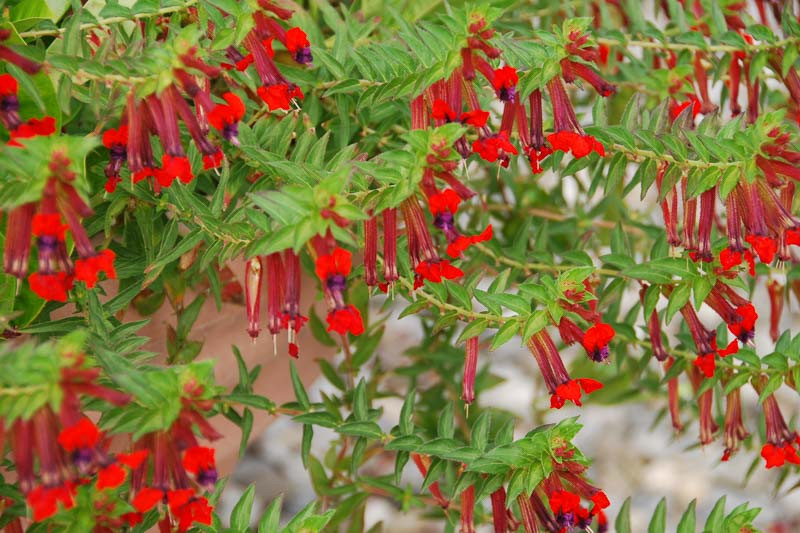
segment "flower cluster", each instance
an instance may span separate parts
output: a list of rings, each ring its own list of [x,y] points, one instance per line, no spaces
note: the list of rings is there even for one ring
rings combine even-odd
[[[109,150],[109,162],[105,171],[107,179],[106,190],[112,193],[119,182],[122,163],[127,160],[134,184],[151,177],[155,191],[171,186],[175,179],[187,184],[194,179],[194,171],[181,141],[181,122],[202,155],[203,170],[214,169],[222,164],[223,152],[210,138],[209,131],[212,126],[223,139],[238,146],[238,125],[244,116],[246,108],[240,96],[230,90],[221,94],[221,102],[215,99],[210,90],[212,82],[224,79],[222,72],[235,66],[224,62],[219,69],[198,56],[198,49],[194,47],[178,55],[179,64],[172,69],[169,84],[156,92],[145,94],[129,93],[126,108],[118,128],[105,131],[102,142]],[[309,65],[312,59],[309,42],[304,32],[297,27],[287,30],[268,13],[285,20],[291,17],[291,13],[265,0],[259,3],[261,9],[253,13],[254,28],[245,36],[244,45],[250,53],[244,57],[235,46],[228,47],[226,53],[238,70],[245,71],[250,64],[254,64],[262,84],[256,93],[271,109],[289,109],[291,100],[304,98],[302,91],[282,76],[273,59],[272,43],[276,39],[283,44],[296,62]],[[158,165],[150,137],[157,137],[160,142],[162,155]],[[187,101],[194,103],[194,110]]]
[[[92,210],[75,188],[75,174],[70,168],[71,162],[63,153],[55,151],[48,166],[49,177],[45,183],[40,201],[26,203],[12,209],[8,214],[3,262],[4,271],[21,279],[27,276],[30,289],[43,299],[64,302],[75,281],[82,281],[88,289],[94,287],[101,272],[111,279],[116,277],[114,265],[115,254],[110,248],[97,252],[81,222],[81,218],[91,215]],[[28,266],[32,237],[35,238],[38,261],[38,270],[28,276]],[[66,244],[67,231],[71,235],[78,257],[74,262],[70,258]]]
[[[348,251],[335,245],[333,237],[329,234],[325,237],[317,237],[312,240],[317,256],[315,263],[315,272],[322,285],[325,298],[329,310],[327,318],[328,330],[341,334],[361,335],[365,330],[360,312],[354,305],[345,303],[345,292],[347,288],[347,279],[352,269],[352,254]]]
[[[299,349],[297,342],[297,334],[308,319],[300,313],[301,272],[300,259],[290,248],[282,252],[276,252],[263,257],[253,257],[246,263],[245,280],[245,292],[248,321],[248,333],[254,339],[259,336],[260,328],[259,322],[262,279],[266,274],[267,292],[267,301],[268,329],[273,338],[273,347],[276,352],[276,336],[282,330],[287,330],[289,353],[292,357],[298,357]]]

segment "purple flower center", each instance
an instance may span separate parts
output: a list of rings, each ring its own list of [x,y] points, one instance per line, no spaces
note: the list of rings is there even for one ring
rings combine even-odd
[[[213,468],[208,470],[199,470],[197,478],[197,482],[202,486],[214,485],[216,483],[218,476],[217,470]]]
[[[18,111],[19,107],[19,103],[18,99],[16,95],[5,95],[0,101],[0,111],[7,112]]]
[[[609,350],[608,345],[600,347],[596,347],[593,351],[591,355],[592,360],[596,362],[603,362],[607,360],[609,356]]]
[[[294,58],[297,63],[304,64],[309,64],[313,61],[313,57],[311,52],[310,47],[302,47],[295,52]]]
[[[328,288],[331,292],[340,294],[344,292],[346,288],[346,277],[340,274],[329,275],[326,284]]]
[[[453,214],[448,211],[442,211],[435,216],[434,222],[434,226],[444,231],[452,230],[454,227],[454,218]]]
[[[500,89],[498,96],[503,101],[509,101],[514,102],[516,95],[516,87],[504,87]]]

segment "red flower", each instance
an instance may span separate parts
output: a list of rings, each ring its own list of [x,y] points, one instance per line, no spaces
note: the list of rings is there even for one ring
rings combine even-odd
[[[575,405],[579,406],[583,405],[580,400],[582,395],[581,388],[585,394],[589,394],[603,387],[602,383],[596,380],[587,378],[578,378],[580,379],[571,380],[558,386],[551,397],[551,408],[555,408],[560,409],[564,404],[566,400],[572,401]]]
[[[506,132],[500,132],[500,133],[474,141],[472,148],[475,153],[488,162],[494,162],[502,158],[501,165],[507,168],[509,163],[508,154],[516,155],[518,152],[515,146],[510,143],[508,136]]]
[[[66,302],[67,298],[67,292],[73,287],[73,276],[68,275],[64,272],[59,272],[51,274],[42,274],[35,272],[28,277],[29,286],[34,293],[41,298],[46,300],[53,301]]]
[[[736,314],[740,319],[740,321],[729,324],[728,327],[729,331],[737,337],[743,343],[753,338],[755,325],[758,315],[753,305],[749,303],[736,308]]]
[[[746,240],[753,248],[762,263],[767,264],[771,263],[778,249],[778,244],[776,240],[766,236],[747,235]]]
[[[145,513],[149,511],[162,501],[164,497],[163,491],[154,488],[146,487],[139,490],[132,502],[133,507],[140,513]]]
[[[716,337],[712,341],[712,347],[721,358],[723,358],[738,352],[739,348],[738,344],[736,340],[731,341],[726,348],[722,349],[718,349],[716,343]]]
[[[432,118],[435,120],[443,120],[448,122],[452,122],[456,120],[457,116],[456,112],[443,100],[439,99],[435,99],[432,105]]]
[[[198,483],[205,486],[212,485],[217,481],[217,473],[215,465],[215,449],[201,446],[195,446],[186,450],[183,460],[183,465],[186,471],[194,474]]]
[[[337,275],[347,277],[351,271],[352,263],[352,254],[347,250],[337,247],[330,255],[322,255],[317,258],[315,271],[317,276],[321,281],[326,282],[332,277]]]
[[[602,156],[606,155],[603,145],[597,141],[593,136],[587,135],[583,135],[570,131],[565,130],[548,135],[548,141],[554,151],[562,151],[566,153],[571,151],[574,158],[581,158],[587,156],[593,151]]]
[[[786,241],[787,245],[793,245],[800,246],[800,228],[794,228],[786,231]]]
[[[98,442],[100,438],[100,432],[96,425],[90,420],[84,417],[76,424],[68,428],[63,429],[59,434],[57,439],[59,444],[68,452],[73,452],[80,449],[93,448]]]
[[[111,249],[105,249],[96,255],[91,257],[76,260],[75,265],[75,279],[86,283],[87,288],[93,288],[98,280],[98,273],[104,272],[108,279],[116,279],[116,274],[114,266],[115,254]]]
[[[144,449],[135,451],[129,454],[116,454],[116,460],[121,463],[127,466],[131,469],[134,470],[140,467],[143,462],[149,455],[149,450]]]
[[[518,75],[516,69],[510,66],[504,66],[504,67],[494,70],[492,78],[492,84],[499,98],[504,101],[512,101],[515,99],[516,91],[515,89],[518,82]]]
[[[128,125],[124,125],[117,129],[109,129],[103,133],[102,140],[103,144],[106,148],[111,149],[116,146],[127,146],[128,142]]]
[[[259,87],[257,91],[258,96],[267,104],[270,111],[280,109],[289,110],[291,106],[291,99],[296,98],[302,99],[304,96],[301,90],[296,86],[290,86],[284,83],[280,83],[272,85]]]
[[[9,74],[0,74],[0,97],[4,97],[8,96],[17,95],[18,91],[18,83],[16,79]]]
[[[694,366],[698,367],[704,374],[707,378],[711,378],[714,376],[716,364],[715,361],[715,353],[707,353],[709,354],[698,355],[696,359],[693,362]]]
[[[464,112],[461,116],[461,121],[463,124],[470,125],[475,127],[480,128],[485,126],[488,120],[489,116],[489,112],[480,109],[476,109],[478,110]]]
[[[591,514],[595,515],[603,511],[601,510],[610,506],[610,502],[606,494],[601,490],[593,495],[590,499],[594,505],[591,511]]]
[[[236,62],[235,67],[238,71],[242,72],[246,70],[250,64],[252,64],[254,60],[254,56],[250,53],[245,56],[240,60]],[[269,50],[271,52],[271,46]],[[273,54],[274,56],[274,51]]]
[[[301,29],[297,27],[289,29],[286,33],[286,49],[294,55],[299,50],[310,46],[306,33]]]
[[[489,224],[484,231],[477,235],[471,236],[460,236],[454,241],[448,245],[446,251],[449,256],[455,258],[459,257],[461,253],[474,244],[491,240],[493,233],[493,229],[491,224]]]
[[[61,222],[61,216],[56,213],[52,213],[48,214],[37,214],[33,216],[31,230],[33,234],[38,237],[43,236],[53,236],[62,242],[65,238],[65,234],[68,227],[67,225]]]
[[[33,510],[33,521],[38,522],[46,519],[57,513],[59,501],[63,505],[64,509],[71,509],[75,504],[74,498],[75,490],[72,485],[68,484],[50,488],[42,486],[37,487],[28,494],[26,499],[29,507]]]
[[[453,189],[448,188],[439,193],[433,194],[428,198],[429,209],[434,216],[446,211],[448,211],[452,214],[456,213],[459,205],[462,200]]]
[[[329,313],[326,320],[328,325],[327,331],[334,331],[343,335],[349,333],[355,336],[361,335],[364,331],[363,321],[359,311],[354,305],[349,305],[342,309],[335,309]]]
[[[149,177],[157,177],[158,173],[160,173],[160,169],[155,168],[151,167],[145,167],[140,170],[133,173],[133,183],[135,184]]]
[[[110,194],[115,192],[117,185],[123,180],[118,176],[112,176],[107,179],[105,186],[105,190]]]
[[[42,120],[33,118],[27,122],[22,124],[14,130],[10,132],[10,138],[8,142],[8,146],[22,146],[16,139],[32,138],[38,136],[47,136],[55,133],[55,119],[52,117],[46,117]]]
[[[766,460],[765,468],[769,469],[778,466],[783,466],[786,461],[795,464],[800,464],[800,457],[790,443],[786,443],[782,446],[777,446],[771,443],[767,443],[762,447],[761,456]]]
[[[726,248],[721,251],[719,256],[720,262],[724,270],[730,270],[734,266],[740,265],[742,261],[742,256],[741,252],[735,251],[730,248]]]
[[[558,490],[549,496],[549,505],[554,514],[566,514],[576,512],[580,505],[580,498],[578,495],[565,490]]]
[[[167,502],[171,513],[175,514],[178,509],[191,501],[195,491],[192,489],[182,489],[178,490],[172,490],[167,492]]]
[[[226,127],[237,124],[242,119],[245,113],[245,107],[240,98],[235,94],[231,92],[226,92],[222,97],[228,104],[217,104],[208,115],[208,121],[214,128],[220,131],[224,131]]]
[[[426,280],[436,283],[440,283],[444,279],[456,279],[464,275],[463,271],[456,267],[451,265],[448,260],[440,260],[438,261],[424,261],[417,265],[415,270],[417,274]]]
[[[176,177],[183,183],[190,183],[194,178],[189,160],[184,156],[172,156],[168,154],[164,154],[162,158],[162,168],[155,173],[155,176],[161,186],[165,187],[169,187]]]
[[[179,531],[187,531],[193,523],[197,523],[207,525],[211,525],[213,508],[208,503],[207,499],[203,497],[199,498],[193,498],[194,491],[190,489],[175,491],[170,491],[167,495],[171,514],[178,519],[178,527]]]
[[[698,98],[694,95],[688,95],[688,100],[678,103],[677,100],[672,100],[669,109],[670,117],[672,121],[676,120],[679,115],[687,108],[691,105],[692,107],[691,112],[693,120],[700,112],[701,108],[701,104]]]
[[[112,464],[99,470],[95,488],[99,491],[109,488],[110,489],[118,487],[124,482],[127,476],[127,472],[117,464]]]
[[[203,165],[204,170],[208,170],[213,168],[217,168],[221,165],[224,155],[219,149],[213,153],[208,155],[204,155],[202,159]]]
[[[592,360],[597,362],[604,361],[608,358],[608,343],[615,337],[615,331],[610,325],[602,323],[598,323],[589,328],[585,333],[582,340],[582,344],[587,353]]]

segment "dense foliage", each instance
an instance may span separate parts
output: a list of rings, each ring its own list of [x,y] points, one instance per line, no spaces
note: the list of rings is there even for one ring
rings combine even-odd
[[[543,382],[534,408],[558,411],[566,404],[656,401],[677,432],[697,422],[700,442],[726,462],[735,453],[752,455],[754,467],[780,470],[779,485],[796,483],[800,438],[785,417],[800,382],[800,337],[781,320],[784,307],[800,299],[797,130],[800,119],[799,17],[789,1],[664,0],[647,11],[634,0],[447,2],[428,1],[152,0],[125,1],[0,0],[0,202],[4,273],[0,275],[0,448],[4,454],[0,522],[8,531],[221,530],[279,531],[362,531],[367,498],[386,497],[405,509],[420,507],[447,529],[471,533],[481,523],[503,531],[630,531],[628,502],[613,519],[601,479],[589,479],[591,449],[580,451],[571,442],[581,427],[574,417],[531,429],[480,398],[499,381],[492,373],[492,352],[509,342],[519,344],[520,357],[533,357]],[[319,499],[281,525],[281,500],[252,518],[253,489],[247,491],[228,517],[214,512],[225,478],[218,475],[213,445],[221,416],[240,426],[243,451],[256,418],[286,416],[303,427],[302,459]],[[204,343],[193,334],[201,308],[239,302],[242,330],[270,347],[285,335],[278,358],[316,358],[298,341],[301,330],[343,357],[320,357],[319,370],[334,391],[312,401],[294,364],[289,374],[296,400],[279,406],[253,384],[269,359],[250,369],[237,349],[197,361]],[[379,342],[396,316],[417,323],[425,335],[398,367],[381,364]],[[703,531],[754,531],[758,510],[742,505],[726,511],[724,498],[712,510]],[[176,315],[162,355],[150,352],[131,311],[148,318],[164,306]],[[325,457],[311,454],[315,426],[337,433]],[[239,382],[231,389],[215,382],[214,365],[237,366]],[[377,400],[402,400],[402,411],[388,428]],[[665,503],[653,513],[648,531],[665,531]],[[696,531],[694,503],[677,525],[680,532]],[[422,485],[406,488],[400,478],[405,469],[419,470]],[[394,469],[363,468],[378,456],[393,462]]]

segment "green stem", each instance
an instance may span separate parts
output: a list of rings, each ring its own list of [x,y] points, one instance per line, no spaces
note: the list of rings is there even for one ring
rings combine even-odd
[[[194,5],[197,4],[197,0],[187,0],[183,5],[174,6],[161,8],[153,12],[135,14],[129,17],[123,16],[111,17],[100,19],[94,23],[87,23],[81,24],[79,29],[82,31],[100,28],[113,24],[117,24],[127,22],[131,22],[178,12],[185,10]],[[66,33],[66,27],[47,30],[36,30],[18,33],[21,38],[35,38],[49,36],[58,36]]]

